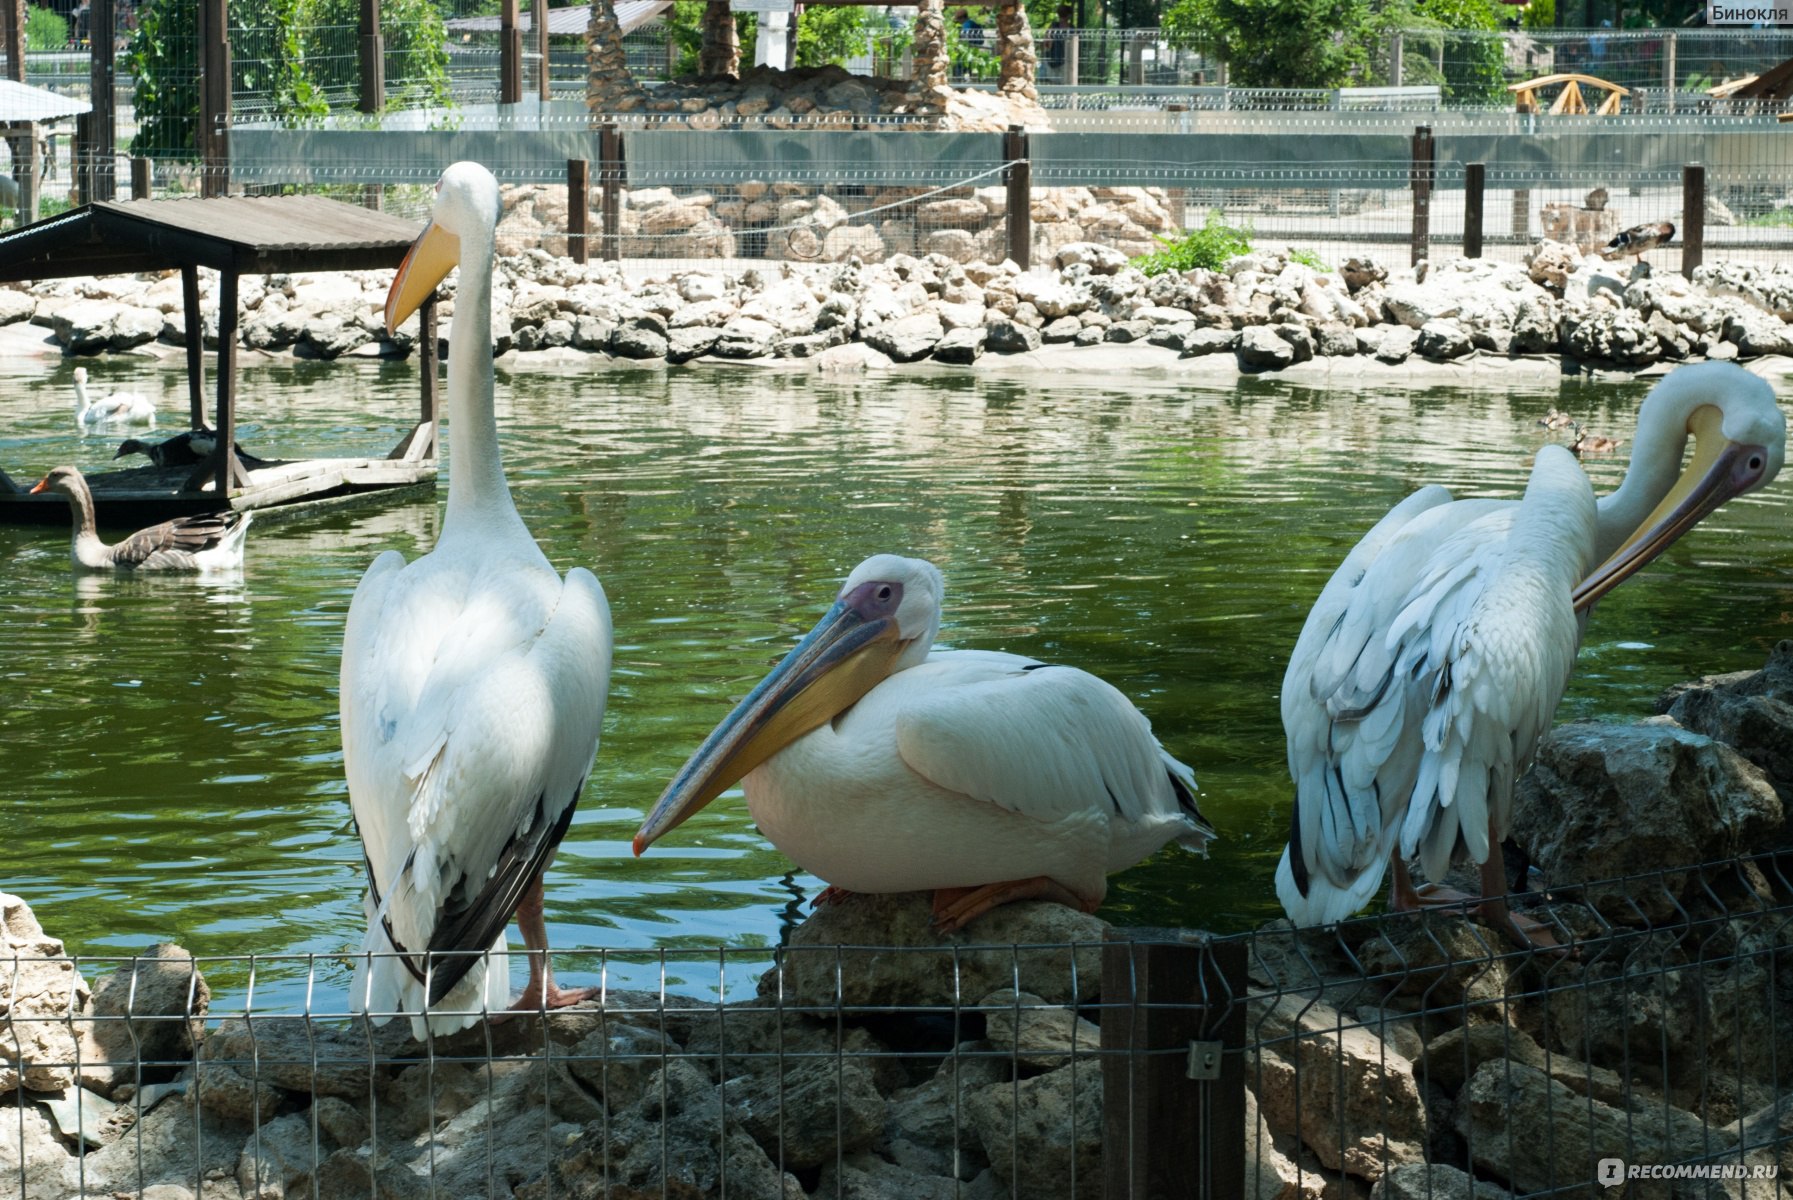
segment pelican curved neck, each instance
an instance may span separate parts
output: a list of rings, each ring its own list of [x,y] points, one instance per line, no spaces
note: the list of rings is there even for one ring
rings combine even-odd
[[[1671,375],[1647,400],[1640,416],[1627,471],[1619,487],[1597,501],[1599,519],[1595,561],[1605,561],[1641,524],[1674,485],[1680,472],[1693,415],[1700,407],[1720,407],[1716,398],[1703,389],[1672,386],[1675,378]]]
[[[457,528],[519,521],[503,473],[493,402],[495,374],[490,342],[494,241],[490,230],[460,235],[461,256],[447,376],[447,406],[449,449],[449,492],[443,536]]]

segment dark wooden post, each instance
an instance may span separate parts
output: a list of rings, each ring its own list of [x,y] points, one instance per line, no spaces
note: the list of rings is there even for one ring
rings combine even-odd
[[[112,201],[116,196],[115,45],[116,15],[115,0],[90,0],[92,38],[91,43],[90,100],[92,107],[82,144],[85,150],[85,170],[78,173],[84,202]]]
[[[1706,203],[1706,180],[1704,167],[1700,164],[1686,164],[1683,169],[1683,185],[1682,274],[1689,279],[1697,267],[1703,264],[1704,237],[1704,219]]]
[[[93,112],[75,115],[75,130],[71,147],[72,174],[70,199],[71,207],[92,202],[92,183],[90,177],[93,157],[90,149],[93,135]]]
[[[37,165],[35,151],[35,130],[28,124],[18,128],[9,128],[7,132],[13,175],[21,187],[16,214],[17,223],[23,225],[31,220],[36,204]],[[6,78],[21,84],[25,83],[25,31],[26,9],[25,0],[0,0],[0,37],[6,59]]]
[[[603,259],[607,261],[621,261],[620,213],[621,192],[624,175],[623,144],[618,126],[612,122],[600,127],[600,169],[602,236]]]
[[[1245,1195],[1244,1152],[1246,1147],[1244,1058],[1246,945],[1173,930],[1110,928],[1103,950],[1101,1039],[1105,1200],[1188,1200]]]
[[[1435,145],[1430,126],[1419,126],[1412,139],[1411,185],[1413,193],[1413,212],[1411,234],[1411,265],[1416,265],[1429,254],[1430,208],[1434,178]]]
[[[522,35],[519,25],[519,0],[501,0],[500,23],[500,104],[516,104],[522,99]]]
[[[226,195],[229,187],[228,126],[230,98],[230,49],[228,37],[227,0],[200,0],[201,72],[201,119],[198,140],[202,162],[201,195],[209,197]]]
[[[589,161],[582,159],[569,159],[568,164],[568,242],[569,256],[576,262],[582,264],[588,262],[589,214]]]
[[[359,75],[358,110],[364,113],[378,113],[384,106],[384,45],[379,0],[360,0],[358,22],[358,51]]]
[[[1004,158],[1008,165],[1006,169],[1006,218],[1008,241],[1008,257],[1024,270],[1029,269],[1031,240],[1031,193],[1028,139],[1023,126],[1011,125],[1004,136]]]
[[[220,271],[218,309],[217,409],[216,417],[217,447],[215,454],[216,487],[218,496],[227,500],[232,487],[247,484],[246,474],[234,451],[235,403],[238,358],[237,333],[239,310],[239,278],[234,268]]]
[[[532,32],[538,63],[538,93],[540,100],[545,102],[551,99],[548,21],[548,0],[533,0],[532,15]]]
[[[200,304],[198,268],[192,265],[182,266],[182,285],[185,340],[189,388],[190,430],[205,427],[204,365],[203,350],[203,321]],[[136,159],[132,163],[144,162],[148,160]]]
[[[146,200],[151,198],[152,190],[152,164],[150,159],[143,157],[133,157],[130,162],[131,180],[131,199],[136,200]]]
[[[1469,163],[1465,169],[1465,211],[1463,237],[1465,257],[1473,259],[1481,258],[1483,251],[1485,184],[1485,163]]]

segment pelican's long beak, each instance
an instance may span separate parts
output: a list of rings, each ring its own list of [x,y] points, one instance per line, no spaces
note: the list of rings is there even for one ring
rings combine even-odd
[[[385,308],[385,320],[388,333],[395,333],[398,325],[418,309],[459,261],[460,249],[458,237],[432,221],[426,228],[401,262],[389,291]]]
[[[643,822],[632,843],[636,855],[712,801],[719,794],[790,743],[846,710],[890,674],[892,665],[908,643],[901,638],[894,617],[866,618],[846,603],[837,601],[808,635],[750,693],[711,734],[684,765]]]
[[[1689,423],[1695,437],[1695,450],[1680,479],[1633,535],[1573,590],[1574,610],[1583,611],[1667,549],[1672,543],[1727,501],[1762,484],[1770,457],[1764,446],[1733,443],[1721,433],[1722,416],[1716,406],[1698,408]]]

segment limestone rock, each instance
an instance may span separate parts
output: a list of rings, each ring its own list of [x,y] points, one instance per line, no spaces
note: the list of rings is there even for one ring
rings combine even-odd
[[[892,361],[900,363],[915,361],[928,356],[944,335],[945,331],[938,316],[932,310],[912,313],[863,332],[862,337],[866,344],[890,357]]]
[[[1249,327],[1239,333],[1236,352],[1240,366],[1245,369],[1257,371],[1282,369],[1296,362],[1295,350],[1273,327],[1259,325]]]
[[[1393,364],[1404,362],[1412,353],[1417,343],[1418,331],[1410,326],[1400,325],[1386,328],[1375,341],[1374,355],[1378,361]]]
[[[117,1064],[178,1065],[191,1059],[202,1035],[211,992],[190,953],[174,943],[163,943],[94,982],[92,1011],[99,1019],[91,1023],[95,1039],[110,1061]]]
[[[1511,1193],[1491,1183],[1474,1179],[1456,1167],[1441,1163],[1411,1163],[1398,1166],[1386,1173],[1371,1191],[1371,1200],[1510,1200]]]
[[[1749,851],[1763,843],[1783,822],[1782,803],[1762,771],[1726,745],[1660,720],[1625,726],[1579,722],[1557,727],[1541,743],[1534,767],[1518,782],[1511,833],[1553,885],[1609,880],[1661,869],[1664,865],[1703,862]],[[1584,898],[1612,921],[1662,920],[1673,916],[1687,873],[1670,871],[1659,884],[1655,878],[1588,889]]]
[[[1683,727],[1722,742],[1763,770],[1784,804],[1793,802],[1793,641],[1783,640],[1775,646],[1765,666],[1759,671],[1705,678],[1673,690],[1661,705],[1669,717]]]
[[[1071,1001],[1073,943],[1078,989],[1092,992],[1099,982],[1099,947],[1106,925],[1096,918],[1054,903],[1024,902],[998,907],[958,933],[941,936],[931,926],[930,896],[925,892],[885,895],[858,895],[814,911],[792,934],[782,963],[760,979],[760,996],[783,995],[785,1004],[831,1006],[837,1002],[837,963],[843,992],[838,999],[849,1007],[890,1004],[960,1006],[1018,980],[1022,988],[1056,1004]],[[853,946],[898,947],[896,952],[855,950]],[[941,946],[962,946],[957,955],[940,952]],[[926,948],[922,953],[904,954],[901,947]],[[1011,950],[1015,945],[1040,949]],[[777,973],[783,972],[782,994]]]
[[[1272,1131],[1297,1134],[1326,1167],[1375,1181],[1389,1165],[1422,1161],[1431,1127],[1412,1063],[1366,1029],[1324,1003],[1290,993],[1272,1003],[1258,1002],[1260,1016],[1248,1019],[1261,1045],[1256,1052],[1261,1066],[1259,1102]]]
[[[0,1095],[23,1085],[30,1090],[51,1091],[70,1086],[75,1080],[76,1034],[68,1019],[87,1005],[90,995],[86,983],[70,961],[59,961],[66,955],[61,941],[46,934],[28,905],[18,896],[0,892],[0,1011],[7,1019],[0,1021]]]
[[[832,1157],[822,1167],[814,1195],[842,1200],[963,1200],[959,1182],[952,1177],[935,1174],[923,1174],[869,1153],[860,1153],[844,1157],[837,1168]]]
[[[1470,337],[1459,323],[1453,320],[1435,319],[1426,322],[1420,329],[1415,344],[1415,351],[1423,357],[1436,360],[1454,360],[1468,355],[1473,352],[1474,346]]]
[[[720,358],[745,359],[764,357],[771,354],[774,343],[780,339],[780,330],[770,323],[753,317],[741,316],[735,318],[722,328],[709,352]]]
[[[885,1103],[874,1084],[871,1070],[863,1060],[838,1061],[832,1054],[787,1059],[782,1072],[765,1072],[725,1086],[726,1101],[741,1110],[743,1125],[774,1161],[782,1161],[787,1168],[808,1169],[869,1148],[884,1129]]]
[[[1465,1088],[1456,1108],[1456,1129],[1467,1141],[1476,1165],[1520,1191],[1529,1193],[1589,1184],[1589,1165],[1609,1156],[1632,1161],[1671,1163],[1696,1160],[1706,1154],[1709,1130],[1698,1117],[1672,1107],[1640,1104],[1629,1112],[1579,1095],[1535,1068],[1522,1064],[1491,1060],[1477,1070]]]
[[[1040,330],[1010,318],[991,320],[986,327],[986,347],[991,351],[1001,353],[1021,353],[1038,349],[1042,342]]]
[[[1030,1068],[1051,1069],[1064,1065],[1074,1057],[1093,1055],[1100,1047],[1100,1029],[1069,1008],[1049,1004],[1038,996],[1004,987],[984,997],[976,1007],[985,1013],[987,1038],[997,1049],[1011,1052],[1018,1062]]]
[[[987,338],[986,330],[981,325],[974,328],[955,328],[948,331],[933,348],[932,357],[939,362],[967,365],[976,362],[983,354]]]
[[[1102,1071],[1085,1063],[1072,1063],[1014,1085],[997,1083],[973,1092],[966,1105],[966,1117],[976,1132],[995,1175],[1018,1195],[1032,1197],[1072,1197],[1096,1200],[1102,1196]]]
[[[1372,258],[1364,257],[1354,257],[1347,260],[1339,269],[1341,277],[1351,293],[1356,293],[1368,285],[1385,281],[1388,276],[1387,269]]]

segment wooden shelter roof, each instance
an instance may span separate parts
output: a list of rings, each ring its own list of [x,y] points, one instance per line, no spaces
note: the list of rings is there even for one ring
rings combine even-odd
[[[395,268],[422,228],[421,224],[351,204],[315,196],[229,197],[100,202],[0,235],[0,283],[86,275],[123,274],[197,266],[238,274]]]

